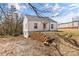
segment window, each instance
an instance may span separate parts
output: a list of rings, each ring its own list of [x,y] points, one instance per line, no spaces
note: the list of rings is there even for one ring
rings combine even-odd
[[[51,24],[51,29],[53,29],[53,24]]]
[[[34,23],[34,28],[37,29],[37,23]]]
[[[46,24],[43,24],[43,29],[46,29]]]

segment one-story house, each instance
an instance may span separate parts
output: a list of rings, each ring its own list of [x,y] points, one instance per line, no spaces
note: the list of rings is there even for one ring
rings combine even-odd
[[[23,29],[24,37],[28,37],[30,33],[36,31],[34,32],[39,31],[56,31],[57,29],[57,22],[47,17],[39,17],[30,15],[26,15],[23,22]]]
[[[71,21],[73,22],[62,23],[58,24],[58,29],[78,29],[79,27],[79,21]]]

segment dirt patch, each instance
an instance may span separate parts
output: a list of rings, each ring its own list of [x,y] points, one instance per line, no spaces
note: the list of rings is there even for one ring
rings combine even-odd
[[[57,47],[59,50],[59,51],[55,48],[54,43],[53,43],[49,46],[44,46],[44,45],[41,41],[30,39],[31,38],[25,39],[24,37],[20,36],[16,37],[9,37],[7,38],[3,37],[5,38],[0,38],[0,55],[3,56],[59,56],[61,52],[61,54],[64,56],[68,55],[66,56],[73,55],[79,55],[79,48],[74,47],[66,42],[62,39],[58,37],[58,40],[54,41],[57,43]],[[52,33],[51,36],[53,36]],[[60,53],[58,52],[60,51]]]

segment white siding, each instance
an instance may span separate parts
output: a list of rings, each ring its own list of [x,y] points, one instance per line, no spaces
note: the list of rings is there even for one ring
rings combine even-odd
[[[23,33],[24,37],[28,38],[27,37],[29,36],[29,32],[27,31],[29,31],[28,26],[28,20],[26,16],[23,21]]]
[[[78,26],[78,22],[74,22],[74,26],[78,27],[76,26]]]
[[[57,30],[57,23],[53,22],[50,22],[50,30]],[[53,24],[53,29],[51,29],[51,24]]]
[[[60,24],[59,23],[58,28],[62,28],[73,27],[78,27],[78,22],[72,22],[70,23],[66,23]]]
[[[46,29],[43,29],[43,23],[40,21],[29,21],[28,23],[29,27],[29,31],[42,31],[49,30],[49,23],[50,25],[50,30],[58,30],[57,29],[57,23],[53,22],[48,23],[50,22],[48,22],[46,25]],[[38,28],[36,30],[34,27],[34,23],[37,23],[38,24]],[[51,24],[55,25],[54,26],[54,27],[55,28],[51,29]]]
[[[42,31],[42,26],[40,21],[29,21],[29,31]],[[36,30],[34,27],[34,23],[37,23],[38,27]]]

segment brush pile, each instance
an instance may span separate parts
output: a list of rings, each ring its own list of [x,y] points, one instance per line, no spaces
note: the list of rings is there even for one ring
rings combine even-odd
[[[46,41],[47,39],[48,41],[48,36],[47,36],[44,34],[40,32],[32,32],[31,36],[30,37],[30,38],[41,41],[42,42]]]
[[[33,32],[30,37],[31,38],[35,40],[38,40],[44,43],[45,46],[49,46],[55,41],[59,41],[55,39],[57,38],[54,37],[41,32]]]

